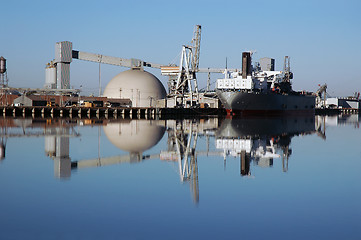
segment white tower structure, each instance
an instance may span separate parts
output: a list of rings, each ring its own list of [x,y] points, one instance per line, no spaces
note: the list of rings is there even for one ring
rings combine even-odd
[[[72,42],[66,41],[62,41],[64,42],[57,42],[55,46],[55,53],[56,75],[56,88],[59,89],[70,89],[70,64],[72,61]]]
[[[56,89],[57,87],[57,72],[56,65],[54,61],[52,61],[46,65],[45,72],[45,83],[44,88],[49,89]]]

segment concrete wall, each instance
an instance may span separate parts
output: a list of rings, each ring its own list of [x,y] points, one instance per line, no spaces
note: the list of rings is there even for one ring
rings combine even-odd
[[[15,99],[13,103],[15,106],[19,104],[21,105],[19,106],[32,106],[32,100],[29,98],[23,95]]]

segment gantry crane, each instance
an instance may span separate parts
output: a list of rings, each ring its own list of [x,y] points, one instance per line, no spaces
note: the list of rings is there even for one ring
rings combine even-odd
[[[169,76],[168,86],[169,90],[169,97],[175,97],[177,102],[177,97],[181,99],[181,104],[183,104],[183,98],[188,97],[193,101],[193,93],[198,94],[198,86],[196,78],[196,73],[199,69],[200,42],[201,38],[201,26],[196,24],[195,28],[193,38],[190,45],[183,45],[181,55],[180,62],[179,66],[165,66],[161,67],[162,75],[166,75]]]
[[[192,40],[190,45],[183,45],[181,55],[180,62],[179,66],[173,65],[165,66],[161,66],[161,71],[162,75],[169,76],[168,86],[169,92],[168,97],[173,97],[175,101],[177,106],[185,106],[186,101],[190,102],[190,105],[193,106],[199,103],[199,93],[196,73],[224,73],[225,69],[219,68],[199,68],[200,45],[201,37],[201,25],[196,25],[194,31]],[[228,69],[228,71],[237,71],[237,69]]]

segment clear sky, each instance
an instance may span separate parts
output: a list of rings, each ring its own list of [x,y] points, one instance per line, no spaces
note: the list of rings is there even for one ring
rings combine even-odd
[[[266,1],[262,0],[244,1],[191,1],[161,1],[157,0],[147,1],[74,1],[1,1],[1,17],[0,54],[7,59],[9,85],[16,87],[43,87],[45,79],[45,64],[54,58],[54,47],[56,42],[65,40],[73,42],[73,49],[125,58],[138,58],[143,60],[161,64],[178,63],[182,44],[189,44],[193,34],[194,25],[198,24],[202,25],[202,34],[200,58],[200,67],[224,67],[227,56],[229,67],[240,68],[241,51],[255,49],[254,60],[264,57],[272,57],[276,59],[276,68],[281,71],[284,55],[291,56],[291,67],[294,73],[294,90],[316,91],[318,84],[328,83],[328,94],[342,96],[352,95],[356,91],[361,91],[361,0],[326,1],[310,0],[282,0]],[[77,88],[82,84],[84,91],[98,93],[98,64],[76,60],[71,65],[71,85]],[[127,69],[114,66],[102,65],[101,72],[103,89],[116,74]],[[166,85],[167,78],[160,75],[160,70],[148,70],[153,73]],[[205,87],[205,77],[200,77],[200,85]]]

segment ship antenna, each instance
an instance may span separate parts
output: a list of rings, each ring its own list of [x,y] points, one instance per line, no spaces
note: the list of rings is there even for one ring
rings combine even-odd
[[[227,56],[226,59],[226,63],[225,67],[227,70]]]

